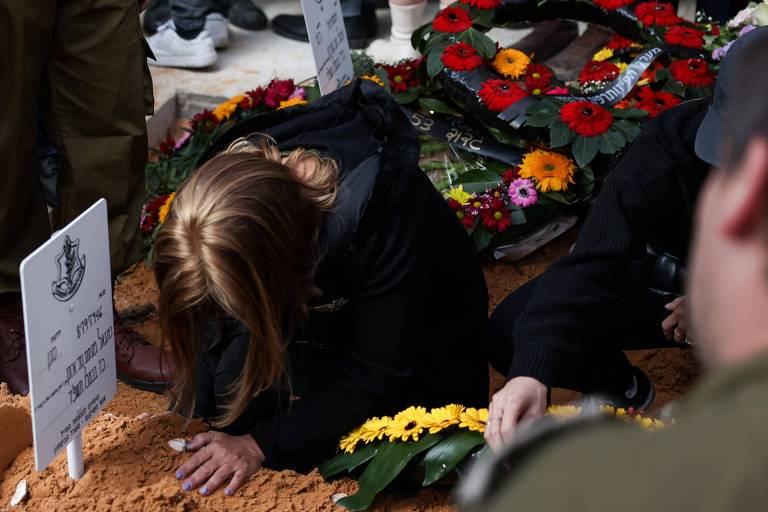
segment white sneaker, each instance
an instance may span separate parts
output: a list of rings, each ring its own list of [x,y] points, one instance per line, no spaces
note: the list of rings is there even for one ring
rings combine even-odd
[[[220,13],[209,13],[206,17],[205,27],[204,29],[211,35],[216,49],[225,48],[229,45],[228,19]]]
[[[208,32],[204,29],[195,39],[187,40],[179,36],[172,21],[168,21],[159,27],[157,33],[146,39],[151,48],[156,60],[148,60],[149,64],[154,66],[188,68],[201,68],[209,66],[217,61],[217,53],[214,46],[214,41]]]

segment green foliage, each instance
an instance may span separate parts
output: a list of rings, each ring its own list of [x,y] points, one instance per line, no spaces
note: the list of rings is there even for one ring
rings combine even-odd
[[[423,462],[425,469],[425,475],[422,485],[429,486],[453,470],[469,453],[472,449],[485,443],[483,435],[477,432],[469,431],[460,431],[455,434],[443,440],[432,448],[425,456]]]
[[[500,178],[499,174],[487,169],[477,168],[468,171],[457,178],[456,185],[461,184],[466,192],[471,193],[482,193],[487,189],[495,186],[500,182]]]
[[[369,444],[357,449],[353,454],[342,452],[319,466],[320,475],[327,479],[343,472],[351,472],[359,466],[367,462],[371,459],[378,453],[379,444]]]
[[[374,72],[375,64],[372,58],[367,53],[360,51],[351,51],[351,57],[355,76],[372,75]]]

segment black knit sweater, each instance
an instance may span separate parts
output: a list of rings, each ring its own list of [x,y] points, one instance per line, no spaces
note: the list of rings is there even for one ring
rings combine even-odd
[[[604,186],[584,225],[573,252],[554,263],[542,276],[530,301],[514,329],[514,355],[508,377],[530,376],[549,386],[567,387],[569,368],[582,362],[607,310],[619,300],[621,285],[634,258],[643,253],[647,244],[663,249],[684,259],[687,255],[696,198],[710,167],[694,154],[695,135],[708,105],[704,100],[694,100],[683,104],[650,121],[606,180]]]

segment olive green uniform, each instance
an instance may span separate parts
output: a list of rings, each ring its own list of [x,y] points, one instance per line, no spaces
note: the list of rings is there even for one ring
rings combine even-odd
[[[144,167],[147,156],[145,106],[147,77],[145,45],[140,27],[137,0],[0,0],[0,177],[0,293],[19,290],[18,268],[21,260],[50,236],[51,227],[38,176],[35,145],[37,113],[39,107],[50,141],[61,151],[63,162],[58,181],[58,193],[61,206],[52,214],[54,230],[64,226],[102,196],[107,200],[113,272],[117,272],[139,257],[141,241],[138,225],[144,193]]]
[[[676,414],[675,425],[663,430],[648,432],[615,422],[585,429],[566,429],[561,435],[537,448],[515,467],[511,476],[487,502],[467,508],[468,510],[499,511],[599,511],[646,512],[664,510],[690,512],[768,510],[768,360],[767,354],[743,365],[718,373],[693,392]]]

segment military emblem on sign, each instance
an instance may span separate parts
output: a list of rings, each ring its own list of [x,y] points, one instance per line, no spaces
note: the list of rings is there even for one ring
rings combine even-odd
[[[80,256],[79,251],[79,238],[72,242],[69,236],[65,236],[63,246],[61,251],[57,256],[55,261],[58,268],[58,279],[52,283],[52,295],[58,300],[64,302],[68,301],[77,291],[82,282],[86,267],[86,259],[85,255]]]

